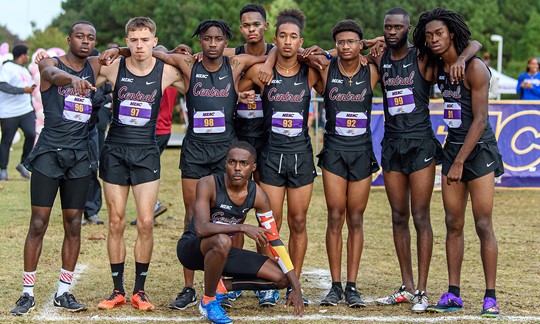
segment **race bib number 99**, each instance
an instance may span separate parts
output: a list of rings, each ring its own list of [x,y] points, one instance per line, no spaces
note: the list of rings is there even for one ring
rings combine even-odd
[[[405,89],[391,90],[387,91],[387,102],[389,114],[393,116],[400,114],[405,114],[410,113],[416,110],[416,107],[412,88],[403,88]]]
[[[152,110],[150,103],[131,100],[125,100],[120,103],[118,120],[125,125],[135,126],[139,127],[144,126],[150,121]]]
[[[64,103],[63,117],[67,120],[79,122],[88,122],[91,116],[92,110],[92,106],[91,102],[89,98],[70,95],[65,98]]]

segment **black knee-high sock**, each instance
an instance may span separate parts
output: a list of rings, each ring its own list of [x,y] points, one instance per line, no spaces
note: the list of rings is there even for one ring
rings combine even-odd
[[[136,262],[135,284],[134,287],[133,294],[134,294],[141,290],[144,291],[145,281],[147,276],[147,272],[149,267],[149,263],[140,263]]]
[[[110,264],[113,282],[114,286],[114,290],[118,290],[121,294],[125,294],[124,285],[124,263],[119,263],[117,264]]]

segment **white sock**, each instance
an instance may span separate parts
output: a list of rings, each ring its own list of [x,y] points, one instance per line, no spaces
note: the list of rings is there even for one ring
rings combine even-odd
[[[74,272],[71,272],[66,270],[62,268],[60,272],[59,283],[58,290],[56,296],[56,297],[60,296],[66,292],[69,291],[73,278],[73,276]]]
[[[34,296],[34,287],[35,283],[36,271],[31,272],[27,272],[23,271],[23,294],[27,292],[30,296]]]

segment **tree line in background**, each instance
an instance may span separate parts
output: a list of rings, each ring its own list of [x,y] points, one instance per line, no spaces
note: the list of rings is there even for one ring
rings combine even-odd
[[[307,20],[303,36],[305,46],[316,44],[324,48],[332,48],[331,28],[339,21],[345,19],[354,19],[362,26],[366,39],[382,35],[384,14],[391,8],[401,6],[410,13],[413,29],[421,12],[441,6],[460,13],[465,17],[474,38],[483,44],[482,53],[491,53],[492,65],[496,67],[497,43],[490,42],[490,36],[495,33],[504,37],[503,72],[515,77],[526,68],[526,59],[531,56],[540,56],[540,43],[537,38],[540,33],[540,0],[523,0],[519,2],[508,0],[448,0],[444,2],[432,0],[411,0],[407,1],[385,0],[264,0],[259,2],[266,8],[270,27],[266,35],[267,42],[272,42],[276,16],[282,8],[299,8],[305,13]],[[123,45],[125,34],[124,27],[129,18],[136,16],[150,16],[158,26],[157,35],[160,43],[170,49],[181,43],[191,46],[195,52],[200,50],[196,39],[190,37],[199,22],[204,19],[221,19],[229,23],[235,34],[229,46],[235,46],[244,42],[239,30],[239,11],[249,0],[180,1],[174,0],[85,0],[66,0],[61,4],[64,11],[43,31],[34,29],[34,33],[26,41],[31,49],[57,47],[66,47],[66,38],[71,24],[78,20],[89,20],[96,26],[99,49],[104,49],[109,42],[115,41]],[[0,41],[13,42],[13,37],[5,27],[0,26]]]

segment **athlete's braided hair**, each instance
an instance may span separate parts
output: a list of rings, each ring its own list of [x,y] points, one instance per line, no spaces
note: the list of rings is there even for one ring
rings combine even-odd
[[[342,32],[352,32],[357,33],[360,40],[363,39],[363,32],[359,24],[353,20],[351,19],[346,19],[348,20],[343,20],[337,23],[332,30],[332,36],[334,41],[336,41],[336,35]]]
[[[256,162],[257,160],[257,153],[255,148],[249,143],[245,141],[239,141],[232,143],[227,152],[227,154],[233,149],[238,148],[243,149],[249,152],[252,156],[254,161]]]
[[[255,12],[260,13],[264,20],[266,21],[266,11],[262,5],[258,4],[247,4],[241,9],[240,14],[240,19],[242,18],[243,14],[250,12]]]
[[[283,24],[288,23],[294,24],[298,26],[300,30],[300,37],[301,35],[305,24],[306,16],[298,9],[285,9],[280,11],[277,17],[276,21],[276,37],[278,32],[279,27]]]
[[[192,37],[197,36],[199,37],[209,29],[209,28],[214,27],[221,29],[227,40],[231,40],[233,35],[233,31],[232,30],[226,22],[222,20],[217,20],[205,19],[197,26],[192,36]]]
[[[447,26],[449,33],[453,34],[452,41],[459,56],[467,46],[471,38],[471,33],[467,25],[463,16],[455,12],[441,8],[436,8],[432,10],[424,12],[420,17],[413,34],[413,44],[418,50],[418,55],[421,60],[427,55],[428,65],[434,63],[436,59],[431,49],[427,46],[425,32],[427,23],[436,20],[442,21]]]

